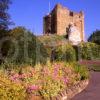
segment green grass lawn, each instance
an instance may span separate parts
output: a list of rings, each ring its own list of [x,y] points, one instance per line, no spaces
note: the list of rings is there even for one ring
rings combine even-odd
[[[87,60],[80,62],[80,64],[85,65],[87,66],[90,71],[95,71],[100,72],[100,60],[92,60],[88,61],[90,60],[85,61]]]
[[[100,65],[95,65],[97,64],[93,65],[90,66],[93,71],[100,71]]]

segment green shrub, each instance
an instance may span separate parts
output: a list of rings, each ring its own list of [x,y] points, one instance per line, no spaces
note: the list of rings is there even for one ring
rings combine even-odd
[[[40,93],[45,100],[50,100],[50,97],[58,96],[57,95],[63,88],[64,90],[64,86],[63,83],[59,81],[59,82],[49,77],[48,77],[46,78],[45,79],[45,83],[43,85],[42,90],[40,90]]]
[[[72,63],[72,65],[74,69],[75,72],[80,75],[80,80],[84,80],[89,78],[88,68],[85,68],[87,67],[76,63]]]
[[[23,27],[17,27],[15,28],[9,32],[7,36],[3,38],[7,39],[7,40],[3,42],[2,51],[4,63],[5,62],[19,64],[28,64],[33,66],[38,63],[42,63],[45,64],[47,59],[47,55],[48,56],[46,52],[46,50],[42,44],[37,38],[35,35],[34,35],[29,31]]]
[[[71,44],[70,45],[68,41],[65,37],[65,36],[54,35],[51,35],[47,36],[39,36],[38,39],[42,42],[46,49],[48,53],[49,57],[51,60],[52,61],[56,60],[57,61],[67,61],[68,62],[77,60],[76,59],[76,54],[74,53],[76,53]]]
[[[56,49],[55,53],[56,57],[56,61],[64,61],[69,62],[77,60],[76,59],[75,51],[71,44],[65,44],[67,45],[58,46]]]
[[[81,43],[79,46],[79,52],[78,52],[80,56],[80,58],[88,60],[95,59],[100,59],[100,46],[94,43],[88,42],[86,43]]]
[[[62,42],[66,43],[67,41],[65,37],[63,36],[56,35],[52,34],[54,35],[44,36],[39,36],[38,38],[43,44],[47,46],[54,47],[58,45],[60,45],[58,44]]]

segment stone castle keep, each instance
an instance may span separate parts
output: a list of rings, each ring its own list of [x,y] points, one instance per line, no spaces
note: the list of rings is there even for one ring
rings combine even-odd
[[[81,10],[79,13],[71,11],[64,7],[60,4],[57,4],[51,12],[42,19],[44,20],[43,23],[44,21],[43,30],[44,35],[49,34],[51,34],[64,35],[68,34],[68,30],[71,23],[73,23],[73,24],[77,29],[80,33],[80,37],[83,42],[84,38],[84,14]]]

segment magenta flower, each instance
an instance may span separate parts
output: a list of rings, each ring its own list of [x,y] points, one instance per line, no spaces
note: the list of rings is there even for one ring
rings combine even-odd
[[[12,76],[11,75],[10,80],[17,83],[20,83],[20,79],[19,81],[18,77]]]
[[[64,84],[67,84],[68,83],[68,79],[66,78],[62,78],[62,82],[63,80]]]
[[[19,74],[16,74],[12,76],[9,78],[13,81],[17,80],[19,76]]]
[[[39,86],[36,85],[32,85],[27,87],[27,92],[30,93],[33,91],[36,91],[40,89]]]
[[[20,79],[23,79],[27,77],[26,74],[21,74],[21,76],[20,74],[18,78]]]
[[[59,68],[55,67],[54,70],[54,76],[57,76],[58,74]]]

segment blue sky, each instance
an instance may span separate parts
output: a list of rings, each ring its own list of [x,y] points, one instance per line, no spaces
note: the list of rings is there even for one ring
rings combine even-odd
[[[15,26],[11,26],[13,27],[20,26],[24,26],[28,29],[35,33],[37,35],[42,35],[43,27],[43,16],[47,14],[49,11],[49,1],[51,5],[51,9],[53,9],[53,7],[54,7],[56,3],[60,3],[64,6],[70,9],[71,10],[78,12],[81,10],[83,10],[85,14],[85,30],[86,38],[88,38],[88,37],[91,33],[97,29],[100,29],[100,0],[12,0],[12,4],[10,6],[9,12],[11,16],[12,21],[15,23]]]

